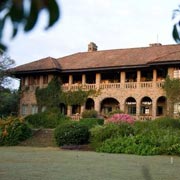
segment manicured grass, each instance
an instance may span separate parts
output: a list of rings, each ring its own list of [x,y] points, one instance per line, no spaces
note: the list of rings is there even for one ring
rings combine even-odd
[[[180,178],[179,174],[180,166],[180,157],[173,157],[173,164],[172,161],[171,156],[138,156],[134,155],[114,154],[108,154],[92,152],[82,151],[77,151],[61,150],[57,147],[52,148],[18,147],[0,147],[0,179],[5,180],[161,180],[179,180]]]

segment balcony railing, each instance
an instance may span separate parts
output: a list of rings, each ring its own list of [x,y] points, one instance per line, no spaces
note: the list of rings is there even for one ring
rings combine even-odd
[[[99,85],[97,84],[83,84],[85,85],[79,84],[71,84],[73,85],[64,84],[62,87],[64,91],[72,90],[73,91],[80,89],[88,90],[93,89],[136,89],[140,88],[141,89],[158,88],[162,88],[164,82],[155,82],[149,81],[151,82],[134,82],[118,83],[100,83]]]

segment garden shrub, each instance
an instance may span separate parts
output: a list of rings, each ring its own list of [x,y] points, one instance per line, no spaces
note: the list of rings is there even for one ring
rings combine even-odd
[[[90,130],[91,134],[90,140],[91,144],[91,146],[95,149],[99,147],[105,140],[118,137],[125,136],[129,136],[133,134],[134,134],[134,130],[132,126],[130,124],[124,123],[117,124],[109,123],[110,124],[106,124],[103,126],[97,126],[93,128]]]
[[[30,137],[31,137],[32,133],[32,131],[28,125],[24,122],[21,122],[19,119],[15,118],[15,120],[14,120],[9,124],[4,127],[1,126],[1,131],[7,132],[5,133],[7,134],[1,133],[0,138],[0,145],[8,145],[6,146],[16,145],[20,142],[25,140]],[[2,130],[3,129],[5,130]]]
[[[98,116],[98,112],[95,110],[85,110],[82,114],[82,118],[97,118]]]
[[[51,110],[39,113],[25,117],[25,119],[29,124],[33,126],[33,128],[56,128],[59,124],[64,123],[65,123],[71,119],[66,116],[60,113],[59,110],[54,109],[52,110]]]
[[[134,119],[131,115],[125,114],[115,114],[111,116],[107,121],[107,123],[113,123],[117,124],[120,123],[124,123],[133,124],[134,123]]]
[[[63,124],[62,124],[58,126],[55,130],[54,134],[57,145],[61,146],[66,145],[80,145],[87,144],[89,141],[89,136],[90,134],[87,126],[79,123],[77,122],[71,122]]]
[[[152,121],[153,125],[158,127],[161,128],[171,128],[180,129],[180,120],[179,119],[175,119],[168,117],[161,117],[163,118],[158,118]]]
[[[86,125],[86,127],[87,125],[89,129],[90,129],[97,125],[103,125],[104,123],[104,119],[96,118],[82,118],[84,119],[80,119],[79,123],[82,124]]]
[[[125,136],[114,138],[108,139],[101,144],[96,150],[101,152],[116,153],[136,154],[139,155],[156,155],[160,154],[179,155],[180,153],[180,133],[179,131],[175,131],[172,129],[160,129],[156,128],[158,129],[153,129],[149,131],[143,131],[140,133],[133,136]]]

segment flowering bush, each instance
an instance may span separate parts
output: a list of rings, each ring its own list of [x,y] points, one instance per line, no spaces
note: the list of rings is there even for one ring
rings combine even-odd
[[[133,124],[135,120],[134,119],[133,117],[127,114],[115,114],[111,116],[107,121],[107,123],[116,123],[114,124],[124,123]]]

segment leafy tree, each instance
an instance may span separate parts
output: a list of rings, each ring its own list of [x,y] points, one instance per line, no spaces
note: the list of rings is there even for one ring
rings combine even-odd
[[[32,30],[35,26],[38,19],[39,15],[42,10],[46,10],[48,13],[48,17],[49,17],[47,26],[45,29],[52,27],[59,18],[60,14],[60,11],[57,3],[56,0],[31,0],[27,1],[23,0],[1,0],[0,3],[0,49],[1,49],[5,50],[6,48],[2,41],[3,36],[3,32],[5,25],[6,21],[10,20],[12,25],[12,31],[13,29],[12,38],[13,38],[17,35],[19,28],[22,27],[24,31],[24,32],[28,32]]]
[[[19,92],[15,90],[13,91],[12,91],[9,89],[5,88],[1,90],[0,95],[0,117],[4,117],[12,115],[17,115],[18,113],[18,108],[19,96]]]
[[[8,84],[11,81],[6,77],[10,76],[10,72],[8,71],[7,70],[12,67],[15,63],[15,61],[10,58],[7,54],[1,51],[0,52],[0,93],[2,89],[3,91],[3,86]]]
[[[176,8],[173,12],[172,19],[176,21],[175,22],[173,26],[173,30],[172,34],[174,39],[177,43],[180,43],[180,21],[179,17],[180,13],[180,4],[177,10]]]
[[[180,79],[170,79],[169,76],[167,76],[164,84],[163,88],[166,93],[168,104],[169,112],[168,112],[170,117],[173,117],[174,109],[174,104],[180,102]]]

